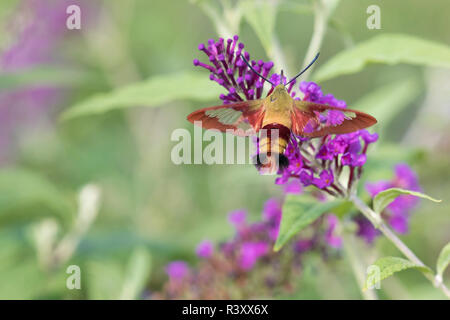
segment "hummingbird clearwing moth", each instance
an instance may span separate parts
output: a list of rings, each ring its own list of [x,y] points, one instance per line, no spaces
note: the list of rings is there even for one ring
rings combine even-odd
[[[372,126],[378,122],[375,118],[365,113],[347,108],[342,108],[306,101],[294,100],[287,91],[286,86],[302,74],[316,61],[318,54],[313,61],[297,75],[284,85],[280,84],[276,86],[253,69],[251,65],[242,57],[251,70],[273,86],[266,98],[257,100],[251,100],[205,108],[192,112],[187,118],[191,123],[200,124],[202,128],[218,130],[224,132],[230,132],[236,135],[243,136],[256,135],[263,129],[268,131],[259,142],[259,153],[255,160],[258,169],[264,168],[273,171],[287,167],[289,163],[284,153],[292,132],[294,135],[310,138],[320,137],[331,134],[342,134],[354,132]],[[273,130],[277,131],[276,139],[272,135]],[[330,121],[331,114],[336,121]]]

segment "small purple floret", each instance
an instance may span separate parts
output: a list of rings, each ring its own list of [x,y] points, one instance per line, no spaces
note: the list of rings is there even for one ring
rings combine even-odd
[[[206,240],[204,241],[203,241],[197,246],[196,251],[197,256],[198,256],[202,258],[209,258],[212,254],[214,249],[212,241]]]
[[[188,275],[189,269],[187,265],[184,261],[173,261],[166,266],[166,272],[171,280],[176,280],[174,281],[181,280]]]

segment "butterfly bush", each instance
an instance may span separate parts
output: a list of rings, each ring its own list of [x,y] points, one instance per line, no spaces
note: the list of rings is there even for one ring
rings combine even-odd
[[[305,138],[292,134],[285,152],[290,164],[287,169],[280,171],[276,183],[284,186],[285,191],[293,193],[300,192],[302,187],[313,186],[333,196],[340,197],[347,196],[361,176],[367,159],[367,153],[369,145],[378,141],[378,133],[371,133],[367,130],[360,130],[352,133],[337,135],[329,135],[316,139]],[[236,35],[228,40],[221,38],[217,41],[213,39],[208,40],[207,44],[199,44],[198,49],[207,55],[208,62],[204,63],[195,58],[192,64],[207,69],[210,73],[210,79],[224,87],[228,93],[220,95],[220,99],[226,104],[252,99],[262,99],[265,81],[249,68],[241,56],[242,54],[256,71],[271,81],[275,86],[281,83],[286,83],[287,79],[276,73],[268,76],[274,65],[272,61],[253,60],[242,42],[238,42],[240,38]],[[294,99],[309,101],[332,106],[345,110],[347,106],[345,101],[336,99],[332,94],[324,94],[319,86],[313,82],[302,82],[297,86],[294,80],[288,85],[287,90]],[[337,110],[329,110],[326,115],[318,114],[320,122],[326,125],[339,125],[346,117],[344,113]],[[311,124],[307,123],[304,131],[314,131],[314,127],[308,128]],[[399,220],[401,215],[397,214],[390,218]],[[272,86],[267,93],[271,94]]]
[[[376,142],[378,138],[377,133],[371,134],[366,130],[361,130],[353,133],[340,135],[333,137],[328,135],[320,139],[306,139],[292,134],[285,153],[289,161],[289,167],[281,172],[275,183],[283,185],[288,183],[290,179],[297,179],[303,187],[312,185],[334,196],[345,196],[346,187],[350,188],[356,179],[361,176],[362,168],[366,161],[366,154],[369,144]],[[225,41],[222,37],[217,41],[210,39],[207,44],[199,44],[198,49],[206,54],[209,63],[204,63],[195,58],[192,64],[207,69],[210,73],[210,79],[218,83],[227,90],[227,94],[221,94],[220,98],[225,104],[253,99],[259,99],[263,96],[264,81],[247,66],[241,55],[264,77],[268,76],[274,65],[272,61],[252,60],[249,53],[244,50],[244,43],[238,42],[239,38],[237,35]],[[346,105],[345,101],[339,100],[330,94],[323,95],[320,87],[313,82],[301,82],[297,89],[303,94],[303,100],[325,104],[345,109]],[[337,125],[343,122],[345,116],[341,111],[331,110],[326,115],[320,115],[321,123],[328,125]],[[347,186],[341,186],[338,182],[345,166],[350,171]],[[270,80],[275,86],[281,83],[286,83],[287,79],[275,73],[270,76]],[[299,99],[295,80],[288,85],[287,90],[293,98]],[[311,132],[315,129],[308,123],[305,130]]]
[[[275,183],[282,186],[286,193],[301,193],[304,187],[312,186],[329,195],[336,197],[347,197],[361,176],[367,159],[367,153],[369,146],[378,140],[378,133],[371,133],[367,130],[360,130],[352,133],[337,135],[328,135],[315,139],[305,138],[292,134],[286,149],[285,154],[289,161],[289,166],[278,174]],[[262,99],[265,81],[250,69],[241,57],[242,54],[256,71],[271,81],[275,86],[281,83],[286,83],[287,79],[276,73],[268,76],[274,65],[272,61],[253,60],[248,52],[244,50],[245,46],[236,34],[232,39],[208,40],[207,44],[199,44],[198,49],[207,55],[208,62],[204,63],[197,59],[193,60],[194,65],[207,69],[210,73],[210,79],[226,89],[226,93],[220,95],[220,99],[226,104],[252,99]],[[287,90],[294,99],[309,101],[332,106],[345,110],[347,106],[345,101],[336,99],[332,94],[324,94],[319,86],[313,82],[302,82],[297,86],[294,80],[288,85]],[[383,212],[382,216],[397,232],[402,233],[407,232],[407,223],[409,212],[418,201],[413,196],[402,196],[397,199]],[[395,168],[395,177],[393,181],[382,181],[367,185],[367,190],[373,198],[379,191],[394,187],[400,187],[412,190],[420,190],[417,179],[414,173],[405,163]],[[362,215],[355,219],[360,227],[358,233],[369,242],[376,236],[376,231]],[[329,125],[339,125],[345,118],[344,113],[336,110],[330,110],[326,115],[320,114],[320,122]],[[272,86],[267,93],[271,94]]]
[[[235,237],[215,247],[211,241],[202,241],[195,250],[200,261],[196,267],[190,268],[185,261],[173,261],[165,268],[169,279],[162,291],[153,294],[153,298],[186,299],[210,299],[255,298],[255,294],[269,295],[275,290],[293,290],[293,279],[300,273],[304,254],[313,251],[321,253],[324,258],[343,245],[338,228],[339,218],[331,213],[322,216],[278,252],[272,250],[279,232],[281,217],[281,207],[277,200],[271,198],[265,204],[260,221],[248,223],[246,210],[235,210],[228,215],[228,221],[235,229]],[[292,134],[285,151],[290,165],[279,173],[274,182],[283,188],[285,194],[302,194],[307,188],[318,201],[326,201],[331,197],[346,197],[351,193],[362,174],[369,146],[378,140],[378,134],[363,129],[352,133],[337,135],[327,135],[321,138],[311,139]],[[255,70],[271,81],[275,86],[288,80],[275,72],[269,77],[274,64],[270,61],[252,60],[237,36],[230,39],[209,40],[207,44],[200,44],[198,49],[206,54],[208,62],[204,63],[196,58],[192,63],[209,71],[211,80],[224,87],[226,93],[220,95],[220,99],[226,104],[263,97],[265,82],[248,67],[241,57],[241,53]],[[373,197],[380,191],[395,187],[419,191],[420,187],[415,173],[405,163],[395,166],[393,180],[366,183],[366,191]],[[408,229],[408,218],[417,201],[413,196],[399,196],[380,215],[396,232],[405,233]],[[302,82],[297,86],[294,80],[286,89],[293,98],[329,105],[346,110],[346,102],[335,98],[332,94],[325,94],[315,82]],[[379,233],[361,213],[352,217],[358,226],[356,234],[371,244]],[[343,112],[332,110],[325,115],[319,114],[320,123],[328,125],[338,125],[346,118]]]
[[[229,213],[228,220],[235,230],[233,238],[214,247],[213,243],[207,240],[200,243],[195,250],[197,256],[200,260],[196,267],[190,268],[185,261],[174,261],[168,264],[165,271],[169,279],[162,291],[153,294],[152,298],[171,299],[210,299],[255,298],[270,294],[275,291],[283,290],[289,293],[293,288],[294,279],[302,272],[302,258],[307,252],[314,251],[321,252],[323,259],[329,259],[335,249],[341,245],[341,239],[336,233],[337,218],[332,215],[327,215],[319,219],[308,228],[302,235],[298,235],[289,245],[274,253],[272,249],[277,237],[282,213],[280,203],[275,199],[269,199],[264,205],[261,220],[249,223],[246,210],[237,210]]]

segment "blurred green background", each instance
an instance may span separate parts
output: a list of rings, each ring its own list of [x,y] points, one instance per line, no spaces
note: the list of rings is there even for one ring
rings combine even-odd
[[[197,108],[218,104],[220,90],[214,82],[209,83],[207,72],[191,65],[194,58],[205,59],[196,47],[211,38],[218,39],[217,24],[205,12],[205,3],[220,9],[218,1],[151,0],[65,1],[4,1],[0,5],[2,68],[0,81],[0,299],[50,298],[55,299],[140,298],[143,292],[159,290],[166,280],[164,265],[174,259],[184,259],[195,265],[195,245],[205,238],[219,242],[232,236],[234,230],[226,222],[226,212],[247,207],[253,220],[258,219],[265,200],[271,197],[282,197],[282,191],[273,183],[274,177],[259,176],[251,165],[174,165],[170,158],[172,131],[177,128],[193,129],[185,116]],[[433,266],[442,246],[450,240],[450,152],[450,55],[445,57],[450,41],[450,3],[446,0],[435,0],[432,4],[418,0],[340,1],[331,18],[322,45],[317,71],[337,54],[375,37],[393,33],[404,34],[439,43],[447,49],[439,59],[430,52],[429,60],[422,63],[383,63],[386,56],[352,74],[343,74],[319,83],[325,93],[332,93],[356,109],[378,113],[384,120],[376,128],[382,139],[371,152],[365,179],[390,178],[394,163],[407,162],[417,171],[424,191],[431,196],[444,200],[440,205],[423,202],[412,218],[410,233],[402,238],[426,264]],[[312,1],[280,1],[273,32],[284,55],[288,71],[300,69],[313,32]],[[360,299],[360,293],[344,258],[332,265],[313,260],[299,280],[299,289],[288,298],[335,299]],[[390,299],[419,298],[443,298],[420,274],[410,271],[383,282],[380,297]],[[271,59],[258,32],[244,15],[240,23],[231,25],[254,59]],[[360,244],[368,261],[382,255],[398,255],[394,247],[382,238],[372,247]],[[82,290],[67,290],[66,285],[66,267],[75,264],[82,269]],[[81,30],[67,30],[65,8],[74,2],[81,7]],[[368,30],[366,8],[373,3],[381,8],[381,30]],[[63,112],[86,103],[96,105],[104,103],[106,109],[62,119]],[[142,81],[141,95],[121,104],[117,91]],[[435,59],[447,60],[447,69],[434,64]],[[193,81],[178,81],[181,74]],[[194,90],[196,95],[179,93]]]

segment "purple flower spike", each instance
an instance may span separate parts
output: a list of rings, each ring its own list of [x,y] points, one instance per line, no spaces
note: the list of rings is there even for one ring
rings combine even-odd
[[[208,70],[211,74],[211,80],[213,80],[226,89],[229,93],[226,99],[221,99],[226,103],[232,103],[252,99],[261,99],[263,92],[264,81],[247,66],[241,58],[242,53],[249,62],[250,60],[250,54],[244,50],[244,43],[238,42],[239,38],[236,34],[232,39],[225,40],[221,38],[216,42],[214,39],[210,39],[207,45],[203,44],[199,44],[199,50],[205,53],[209,62],[208,64],[202,63],[196,58],[193,65],[202,67]],[[266,62],[259,60],[253,63],[254,68],[264,76],[268,75],[273,66],[272,62]]]

